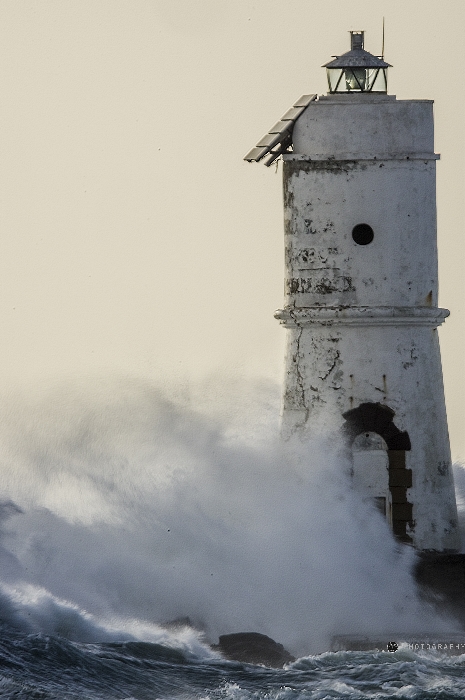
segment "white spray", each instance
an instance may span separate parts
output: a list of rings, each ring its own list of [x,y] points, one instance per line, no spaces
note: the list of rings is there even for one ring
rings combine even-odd
[[[298,654],[326,649],[330,634],[451,629],[451,624],[443,621],[418,602],[412,577],[413,551],[397,545],[382,517],[360,502],[350,489],[343,465],[324,438],[312,448],[281,442],[278,436],[279,391],[265,382],[212,381],[189,388],[181,402],[170,401],[152,386],[137,381],[113,379],[58,387],[44,395],[29,390],[26,398],[9,394],[0,408],[3,516],[0,556],[3,583],[2,608],[5,618],[42,630],[93,641],[123,635],[144,639],[164,639],[158,623],[188,616],[213,642],[221,633],[256,631],[268,634]]]

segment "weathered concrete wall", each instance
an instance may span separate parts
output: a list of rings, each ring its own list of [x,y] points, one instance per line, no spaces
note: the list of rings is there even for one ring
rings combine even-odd
[[[301,307],[324,305],[340,305],[371,306],[375,305],[430,306],[437,303],[437,271],[435,185],[435,161],[412,160],[354,161],[317,161],[285,160],[284,167],[286,285],[286,305]],[[373,243],[359,246],[352,238],[353,227],[361,223],[371,225],[374,235]]]
[[[441,551],[458,549],[456,505],[450,464],[450,454],[437,329],[449,312],[437,308],[437,271],[435,185],[432,108],[431,101],[398,101],[389,96],[344,95],[327,97],[311,103],[295,125],[293,154],[285,157],[284,178],[285,254],[286,258],[285,309],[276,315],[288,330],[285,385],[283,401],[283,432],[299,432],[304,439],[324,429],[342,430],[345,423],[343,414],[364,404],[380,404],[394,411],[393,424],[408,434],[404,465],[411,473],[404,485],[408,503],[392,506],[403,520],[403,533],[420,549]],[[373,231],[373,241],[362,245],[355,242],[351,232],[357,224],[367,224]],[[395,494],[395,470],[390,472],[391,490]]]
[[[432,155],[434,150],[433,100],[410,100],[400,101],[390,95],[348,94],[322,96],[305,110],[296,123],[293,134],[294,153],[314,157],[320,155],[334,157],[340,154],[354,154],[358,157],[365,154],[370,154],[377,157],[389,154],[394,157],[411,153]]]

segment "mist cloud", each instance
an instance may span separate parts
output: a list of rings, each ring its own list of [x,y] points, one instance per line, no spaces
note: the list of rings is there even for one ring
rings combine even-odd
[[[278,436],[279,392],[272,383],[221,383],[217,379],[173,392],[179,400],[172,400],[152,386],[136,381],[118,379],[59,387],[45,394],[29,392],[28,401],[11,395],[0,409],[4,507],[2,550],[4,585],[22,593],[13,604],[20,618],[21,605],[27,608],[37,627],[45,627],[44,600],[48,600],[50,619],[66,614],[68,628],[85,637],[93,625],[97,638],[103,629],[134,630],[144,638],[161,622],[188,615],[214,642],[219,634],[241,631],[258,631],[274,637],[297,654],[324,649],[331,634],[451,629],[451,623],[442,620],[417,599],[412,576],[413,550],[396,544],[383,517],[355,498],[347,476],[347,466],[323,434],[318,444],[282,443]]]

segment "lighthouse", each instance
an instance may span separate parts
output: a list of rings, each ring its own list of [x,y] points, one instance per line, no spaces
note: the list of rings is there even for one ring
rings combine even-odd
[[[388,62],[364,50],[364,31],[352,31],[350,51],[326,63],[329,91],[326,95],[303,94],[244,159],[250,162],[263,160],[267,166],[282,157],[283,167],[285,258],[285,306],[274,314],[287,331],[285,374],[282,407],[283,436],[297,435],[311,448],[312,439],[328,431],[343,445],[349,458],[352,489],[382,512],[397,539],[422,551],[453,552],[460,548],[438,336],[438,329],[450,312],[438,307],[438,285],[435,175],[437,158],[433,142],[433,101],[420,99],[398,100],[387,92]]]

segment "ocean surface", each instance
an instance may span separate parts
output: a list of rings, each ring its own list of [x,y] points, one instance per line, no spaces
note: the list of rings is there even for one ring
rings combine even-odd
[[[89,644],[71,642],[59,637],[40,634],[24,635],[3,625],[0,646],[0,698],[11,698],[120,700],[133,698],[137,700],[174,699],[261,700],[323,700],[333,698],[355,699],[379,698],[449,700],[465,697],[465,656],[448,656],[435,653],[418,653],[402,648],[394,653],[340,652],[303,657],[283,669],[272,669],[213,658],[206,648],[203,655],[185,648],[142,642],[120,642]]]
[[[415,552],[395,542],[383,517],[354,496],[346,475],[347,467],[328,442],[307,446],[282,444],[278,436],[279,387],[223,382],[213,387],[191,387],[187,396],[173,400],[157,389],[137,381],[86,382],[6,396],[0,406],[0,698],[75,699],[187,699],[278,700],[342,698],[465,698],[465,655],[411,649],[404,645],[394,652],[329,652],[332,635],[382,635],[392,630],[448,636],[461,634],[454,620],[442,618],[431,605],[419,599],[412,574]],[[211,647],[221,634],[260,632],[282,644],[298,660],[281,670],[223,660]],[[462,524],[465,511],[465,469],[456,464],[456,484]],[[171,628],[164,623],[188,617],[195,628]]]

